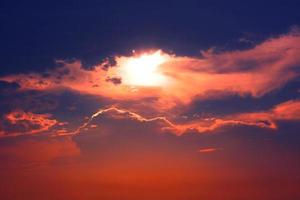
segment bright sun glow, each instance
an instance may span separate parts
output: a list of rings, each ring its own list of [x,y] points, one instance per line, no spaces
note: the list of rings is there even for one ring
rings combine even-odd
[[[166,82],[167,79],[165,75],[159,70],[159,66],[165,62],[166,62],[168,56],[161,53],[161,51],[156,51],[155,53],[149,54],[142,54],[142,55],[138,57],[134,57],[130,58],[125,62],[123,66],[121,66],[120,73],[122,78],[122,82],[127,85],[138,86],[163,86]]]

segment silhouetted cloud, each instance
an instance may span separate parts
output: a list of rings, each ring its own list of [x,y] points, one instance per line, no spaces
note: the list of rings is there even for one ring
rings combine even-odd
[[[121,84],[122,83],[122,79],[119,77],[107,77],[106,80],[107,82],[111,82],[116,85]]]

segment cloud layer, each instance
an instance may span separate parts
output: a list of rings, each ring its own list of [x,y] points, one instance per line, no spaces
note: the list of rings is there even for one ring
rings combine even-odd
[[[123,117],[141,122],[157,123],[159,127],[179,135],[191,131],[203,133],[210,132],[228,125],[254,126],[271,129],[277,129],[277,121],[288,120],[299,120],[299,99],[294,99],[274,105],[272,109],[249,112],[237,112],[237,114],[228,114],[222,115],[213,113],[209,116],[200,116],[194,108],[194,117],[187,117],[185,112],[195,100],[209,101],[211,99],[221,99],[228,94],[232,94],[259,99],[272,92],[281,90],[288,83],[298,80],[300,61],[300,36],[299,32],[295,31],[277,37],[271,38],[249,49],[232,51],[226,51],[215,53],[214,50],[203,51],[198,58],[179,56],[168,54],[161,51],[157,51],[139,54],[137,53],[131,56],[118,56],[108,59],[91,69],[84,68],[79,60],[69,63],[61,60],[57,61],[58,67],[43,73],[31,73],[5,76],[0,78],[2,81],[18,84],[17,92],[31,91],[53,93],[61,91],[70,91],[105,99],[106,107],[82,117],[88,119],[83,122],[77,122],[77,128],[73,126],[72,131],[65,128],[57,130],[56,133],[61,134],[77,133],[84,129],[92,126],[96,128],[97,124],[91,124],[94,118],[107,114],[114,118]],[[32,134],[47,131],[52,127],[60,125],[58,121],[51,118],[51,114],[36,114],[32,112],[16,111],[12,110],[4,115],[4,121],[1,134],[6,135]],[[127,78],[123,72],[128,69],[128,65],[135,63],[133,70],[139,70],[139,75],[144,64],[150,67],[152,57],[159,60],[159,68],[152,74],[159,74],[167,79],[162,84],[130,85]],[[138,58],[147,58],[147,63],[142,63],[143,60],[135,60]]]
[[[300,36],[298,32],[292,32],[292,33],[269,39],[257,45],[251,49],[216,53],[211,50],[202,53],[201,57],[197,58],[183,57],[164,54],[167,58],[165,62],[161,64],[160,70],[170,78],[170,83],[166,85],[162,85],[159,89],[150,88],[130,87],[122,84],[120,74],[114,74],[132,57],[119,56],[115,57],[115,65],[110,67],[104,67],[108,64],[105,62],[97,66],[90,70],[84,69],[79,61],[68,63],[61,61],[56,61],[63,66],[43,74],[33,73],[7,76],[1,78],[1,80],[18,83],[22,89],[47,90],[62,88],[69,88],[80,92],[122,99],[135,98],[146,96],[157,96],[164,94],[162,98],[187,102],[197,95],[205,95],[206,91],[216,90],[237,92],[242,95],[248,93],[258,97],[280,87],[299,76],[299,70],[296,70],[300,63],[299,54]]]

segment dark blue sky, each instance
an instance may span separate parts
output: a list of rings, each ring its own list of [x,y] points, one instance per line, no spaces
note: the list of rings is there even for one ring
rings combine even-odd
[[[40,71],[54,66],[54,59],[80,59],[87,65],[95,64],[105,57],[112,55],[129,53],[133,49],[158,48],[174,52],[179,55],[199,55],[200,50],[216,46],[219,50],[226,49],[246,48],[254,44],[250,42],[239,42],[239,39],[243,38],[257,43],[273,35],[285,33],[294,25],[300,25],[299,1],[169,1],[67,1],[0,1],[0,38],[1,42],[0,51],[0,59],[1,75],[19,72]]]

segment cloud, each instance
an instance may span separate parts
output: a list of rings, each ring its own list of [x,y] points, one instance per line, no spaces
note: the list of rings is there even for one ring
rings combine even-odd
[[[112,107],[105,109],[101,109],[95,113],[84,123],[75,130],[77,131],[61,134],[77,134],[87,132],[91,130],[103,130],[106,125],[104,124],[111,124],[110,129],[114,129],[114,124],[121,121],[126,121],[118,125],[124,128],[130,124],[127,120],[134,122],[137,127],[146,127],[150,125],[157,128],[157,132],[161,133],[165,132],[180,135],[193,131],[200,133],[210,133],[222,127],[231,126],[253,126],[261,128],[272,129],[274,130],[278,128],[277,122],[285,120],[294,121],[300,120],[300,100],[292,100],[279,104],[269,111],[261,112],[253,112],[230,115],[226,115],[222,117],[206,118],[200,118],[193,120],[179,123],[175,123],[171,121],[164,116],[149,118],[144,117],[141,115],[131,111],[114,107]]]
[[[203,58],[176,57],[168,63],[165,63],[166,73],[176,79],[172,92],[177,93],[177,97],[182,99],[188,101],[195,95],[200,95],[205,96],[208,91],[222,91],[235,92],[241,95],[250,94],[255,97],[259,97],[273,90],[281,88],[283,85],[299,76],[299,72],[295,71],[300,65],[300,61],[299,57],[300,51],[299,47],[300,43],[300,38],[299,33],[294,33],[280,36],[276,38],[272,38],[258,45],[251,49],[216,53],[212,51],[203,52]]]
[[[257,112],[247,113],[236,115],[237,119],[245,121],[249,123],[255,123],[259,125],[260,126],[275,129],[277,128],[276,121],[295,121],[300,120],[300,100],[292,100],[285,102],[278,105],[269,111],[263,112]]]
[[[51,114],[36,114],[29,112],[25,112],[21,110],[16,110],[5,115],[3,120],[2,121],[1,126],[2,132],[1,137],[5,137],[23,135],[27,135],[34,134],[47,131],[59,122],[55,119],[51,119]]]
[[[222,115],[214,113],[209,117],[199,117],[183,120],[183,111],[196,99],[221,99],[228,94],[235,94],[258,99],[269,92],[279,89],[289,82],[299,78],[300,54],[300,33],[295,31],[290,33],[266,40],[250,49],[215,53],[213,50],[204,51],[200,57],[186,57],[167,54],[161,51],[154,52],[155,57],[161,61],[158,69],[154,71],[152,75],[159,74],[166,78],[163,85],[148,86],[130,85],[123,81],[122,70],[135,60],[140,55],[124,56],[117,56],[89,69],[84,68],[79,60],[71,63],[60,60],[56,61],[61,66],[43,73],[31,73],[5,76],[0,78],[2,81],[19,84],[15,91],[31,91],[52,93],[63,90],[74,91],[82,95],[88,95],[105,99],[105,109],[101,109],[93,114],[88,121],[72,131],[64,127],[56,130],[56,134],[63,135],[77,133],[89,128],[102,129],[94,120],[109,115],[112,120],[129,119],[137,124],[155,124],[160,130],[169,131],[177,135],[181,135],[187,132],[194,131],[201,133],[208,133],[225,126],[254,126],[271,129],[277,129],[277,121],[284,120],[298,120],[297,113],[299,105],[297,100],[286,102],[266,111],[248,112],[237,114],[226,114]],[[47,131],[59,123],[48,114],[35,114],[31,112],[15,111],[5,117],[5,122],[1,130],[3,135],[12,135],[31,134]],[[44,108],[58,107],[59,102],[51,103]],[[144,62],[135,62],[134,69],[139,69]],[[146,56],[150,63],[152,57]]]
[[[176,126],[165,117],[146,118],[138,114],[125,109],[120,109],[115,107],[111,107],[106,109],[101,109],[92,115],[83,125],[79,126],[79,128],[72,134],[75,134],[93,129],[98,128],[102,128],[102,124],[98,125],[100,118],[100,123],[108,119],[111,121],[130,120],[140,123],[144,124],[150,124],[154,126],[158,126],[160,130],[169,130],[176,129]]]
[[[280,104],[273,109],[273,117],[278,120],[300,120],[300,100],[292,100],[285,102],[281,104]]]
[[[106,80],[108,82],[110,82],[116,85],[121,84],[122,83],[122,79],[119,77],[107,77]]]
[[[214,152],[219,150],[223,150],[220,148],[215,148],[211,147],[213,148],[207,148],[199,149],[198,152],[201,153],[209,153]]]
[[[86,69],[82,66],[80,61],[69,63],[62,61],[56,61],[63,66],[42,74],[36,73],[13,75],[2,77],[1,80],[9,82],[16,82],[20,85],[21,89],[46,90],[69,89],[81,92],[121,100],[135,100],[147,97],[157,97],[157,107],[171,108],[180,103],[189,103],[196,96],[201,96],[204,98],[208,91],[216,91],[233,92],[243,95],[250,94],[255,97],[259,97],[269,92],[280,88],[290,81],[298,77],[300,72],[296,70],[300,64],[300,59],[298,55],[300,54],[300,33],[294,32],[269,39],[257,45],[251,49],[231,51],[216,53],[212,50],[202,52],[202,56],[198,58],[184,57],[180,56],[163,54],[167,58],[160,67],[160,72],[168,78],[169,82],[159,87],[137,87],[127,85],[121,81],[123,75],[118,73],[124,64],[132,60],[132,56],[116,56],[113,62],[109,62],[109,68],[106,61],[92,69]]]
[[[276,130],[279,127],[277,122],[282,121],[296,121],[300,120],[300,100],[291,100],[277,105],[273,108],[271,110],[258,112],[249,112],[231,115],[227,115],[220,117],[217,116],[212,118],[201,118],[188,122],[184,124],[177,125],[178,129],[180,130],[179,133],[183,133],[189,130],[194,130],[200,133],[211,132],[222,127],[227,126],[255,126],[260,128],[264,128]]]

